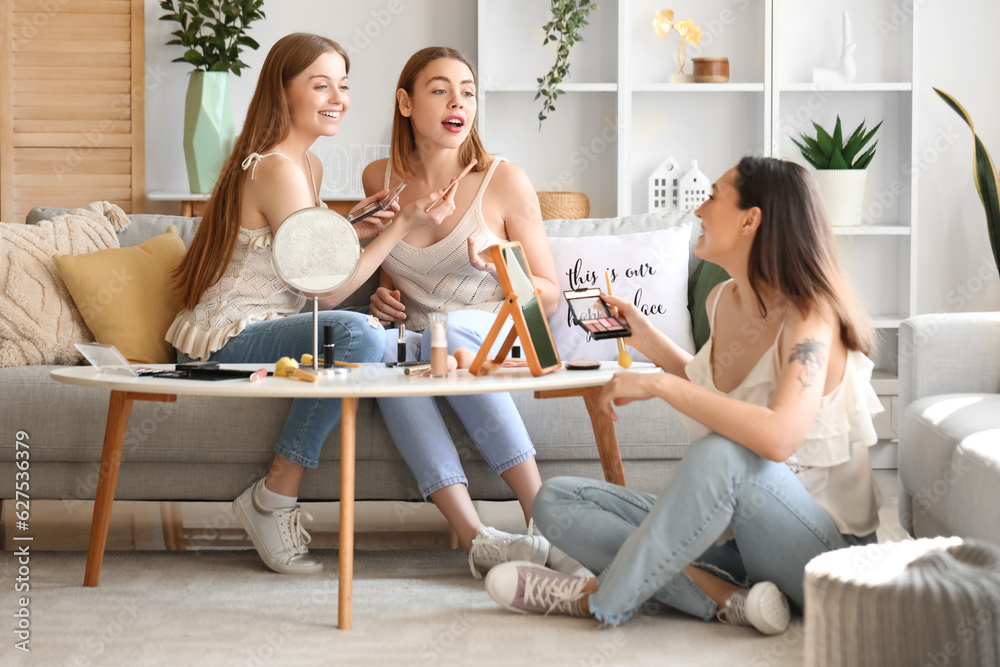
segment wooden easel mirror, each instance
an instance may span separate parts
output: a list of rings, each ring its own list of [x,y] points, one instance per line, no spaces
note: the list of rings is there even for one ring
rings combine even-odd
[[[539,376],[553,371],[560,367],[560,359],[540,299],[540,290],[534,285],[529,265],[519,242],[508,242],[491,247],[492,258],[505,296],[505,301],[470,368],[470,373],[479,376],[499,368],[511,349],[515,340],[519,338],[524,356],[532,375]],[[487,355],[509,317],[513,319],[513,326],[493,361],[487,362]]]

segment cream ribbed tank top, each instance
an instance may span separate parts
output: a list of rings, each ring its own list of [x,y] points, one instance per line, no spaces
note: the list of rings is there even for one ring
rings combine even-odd
[[[416,248],[402,241],[395,246],[382,265],[401,294],[401,300],[406,308],[406,325],[409,330],[420,331],[428,326],[428,312],[471,309],[497,313],[504,300],[503,291],[496,279],[487,273],[473,268],[469,262],[467,238],[472,236],[477,252],[505,241],[491,232],[485,223],[482,211],[482,198],[497,167],[505,158],[495,157],[471,205],[456,226],[446,237],[426,248]],[[386,164],[385,187],[389,187],[391,164],[391,159]]]
[[[818,503],[832,519],[841,533],[864,536],[876,529],[881,498],[870,464],[867,448],[878,441],[871,416],[884,411],[870,383],[874,363],[860,351],[850,350],[847,356],[844,374],[839,385],[822,397],[818,410],[802,444],[785,462]],[[779,340],[784,326],[783,322],[774,342],[738,386],[728,393],[716,389],[711,369],[712,335],[685,368],[686,375],[693,383],[714,393],[761,406],[769,406],[781,372]],[[695,439],[710,433],[709,428],[679,413],[682,422]],[[717,304],[730,279],[720,288],[710,312],[713,329]]]
[[[165,336],[165,340],[178,350],[195,359],[206,359],[252,323],[275,319],[300,312],[306,299],[287,285],[277,274],[272,261],[272,246],[273,236],[270,226],[255,229],[239,228],[237,242],[231,259],[217,282],[206,289],[194,309],[183,309],[176,317]],[[256,164],[263,158],[276,155],[291,159],[280,153],[259,154],[253,153],[242,162],[243,170],[251,169],[251,180],[254,176]],[[311,164],[308,160],[309,178],[317,206],[325,207],[316,190]]]

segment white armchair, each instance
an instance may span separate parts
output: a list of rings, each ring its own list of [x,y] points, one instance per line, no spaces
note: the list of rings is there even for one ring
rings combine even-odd
[[[899,395],[901,411],[899,421],[899,515],[902,526],[914,537],[955,536],[985,539],[1000,544],[1000,359],[1000,313],[923,314],[905,320],[899,328]]]

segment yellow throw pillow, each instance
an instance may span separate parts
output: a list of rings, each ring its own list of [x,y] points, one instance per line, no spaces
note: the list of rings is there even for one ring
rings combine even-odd
[[[76,305],[97,342],[114,345],[133,363],[172,363],[175,359],[175,351],[163,338],[182,305],[179,295],[170,287],[170,276],[185,254],[185,246],[173,225],[167,231],[137,246],[99,251],[81,255],[55,255],[54,260]]]

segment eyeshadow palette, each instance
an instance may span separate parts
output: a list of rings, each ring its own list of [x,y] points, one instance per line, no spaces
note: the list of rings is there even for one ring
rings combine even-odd
[[[607,303],[600,298],[600,290],[596,289],[564,291],[564,296],[567,300],[571,317],[573,321],[583,328],[596,340],[626,337],[632,335],[624,322],[613,315]]]

